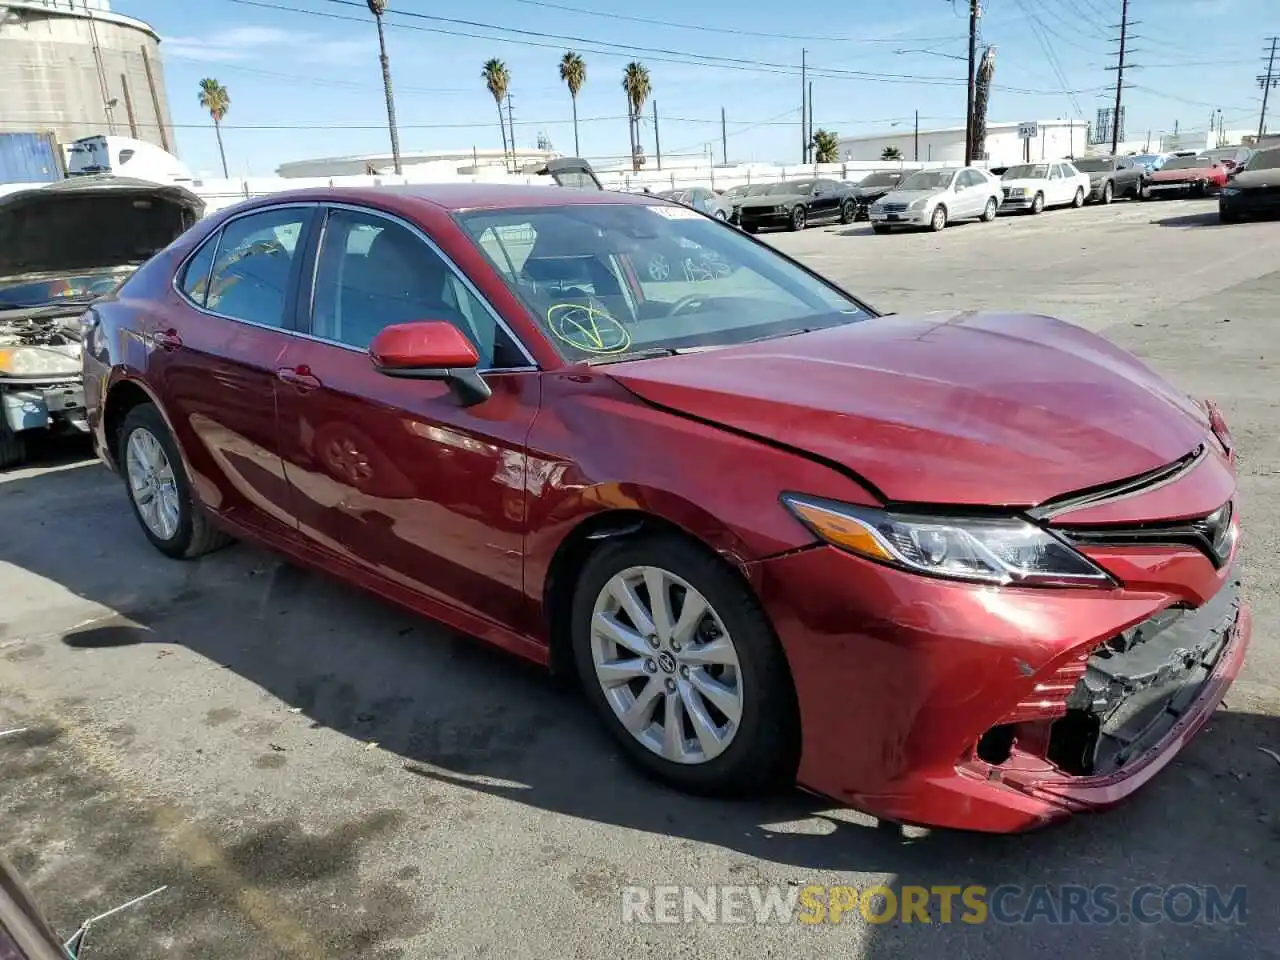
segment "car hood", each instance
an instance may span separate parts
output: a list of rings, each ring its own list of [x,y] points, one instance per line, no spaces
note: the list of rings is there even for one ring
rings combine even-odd
[[[755,208],[770,209],[775,206],[793,203],[810,199],[809,195],[795,194],[772,194],[765,196],[747,198],[741,202],[740,209],[751,209]]]
[[[886,202],[901,203],[909,204],[921,199],[932,200],[947,192],[943,190],[914,190],[910,191],[900,190],[892,190],[884,195],[881,199]]]
[[[1184,168],[1169,170],[1162,169],[1152,174],[1150,178],[1152,182],[1173,182],[1190,179],[1199,179],[1211,177],[1217,172],[1214,167],[1201,167],[1199,168]]]
[[[1000,182],[1002,188],[1020,188],[1031,191],[1044,190],[1048,182],[1046,179],[1028,178],[1019,178],[1017,179],[1002,179]]]
[[[652,404],[824,458],[862,477],[890,501],[958,505],[1025,506],[1157,469],[1191,452],[1210,435],[1205,411],[1136,358],[1081,328],[1048,317],[975,313],[937,313],[914,317],[890,316],[804,334],[707,352],[617,364],[608,372],[626,388]]]
[[[1280,169],[1272,168],[1273,169],[1246,170],[1236,175],[1230,182],[1231,186],[1244,189],[1274,187],[1280,187]]]
[[[0,195],[0,278],[39,273],[55,274],[141,263],[171,243],[204,213],[204,201],[183,187],[114,176],[96,176],[71,179]]]

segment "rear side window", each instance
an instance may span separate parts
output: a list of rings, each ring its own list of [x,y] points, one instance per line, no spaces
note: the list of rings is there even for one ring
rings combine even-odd
[[[191,301],[201,307],[205,307],[208,287],[208,281],[217,245],[218,233],[215,232],[203,243],[194,256],[189,259],[183,271],[180,281],[180,289]]]
[[[205,308],[228,317],[278,329],[285,326],[285,307],[295,251],[303,226],[312,215],[312,209],[295,207],[269,210],[235,219],[223,228],[216,261],[211,269]]]

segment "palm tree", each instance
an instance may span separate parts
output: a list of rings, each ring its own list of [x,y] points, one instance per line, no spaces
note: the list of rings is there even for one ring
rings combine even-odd
[[[376,22],[380,51],[380,58],[393,159],[394,171],[397,175],[402,173],[400,153],[391,76],[385,40],[383,17],[387,7],[387,0],[367,0],[367,5]]]
[[[974,159],[982,159],[986,158],[987,116],[988,108],[995,67],[995,47],[989,46],[985,50],[978,68],[975,84],[973,148]]]
[[[812,145],[815,155],[814,163],[839,163],[839,142],[838,135],[834,132],[820,128],[812,134]]]
[[[902,156],[901,152],[897,146],[886,146],[883,150],[880,159],[883,160],[901,160]]]
[[[576,102],[577,97],[586,80],[586,67],[583,58],[578,54],[572,51],[567,51],[562,58],[559,65],[559,72],[561,80],[566,83],[572,99],[575,146],[575,156],[580,156]]]
[[[224,179],[229,179],[229,175],[223,142],[221,136],[220,123],[229,111],[231,102],[228,90],[214,78],[205,78],[200,81],[199,104],[208,111],[214,123],[224,176]]]
[[[496,102],[503,142],[504,158],[504,165],[508,159],[508,146],[506,125],[504,121],[502,105],[508,94],[510,82],[510,74],[503,61],[493,58],[485,63],[482,70],[482,76],[485,81],[487,88]],[[514,153],[514,131],[512,131],[512,139],[511,148]]]
[[[628,99],[632,152],[633,171],[638,172],[640,167],[639,121],[644,106],[652,91],[650,76],[646,67],[638,61],[633,61],[626,66],[622,83]]]

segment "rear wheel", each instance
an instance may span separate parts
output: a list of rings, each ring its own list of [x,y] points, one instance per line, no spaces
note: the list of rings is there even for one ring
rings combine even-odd
[[[947,226],[948,216],[947,208],[939,203],[932,215],[930,223],[930,229],[934,232],[940,232]]]
[[[608,541],[586,561],[574,598],[571,627],[575,660],[586,695],[630,759],[644,771],[680,789],[706,794],[748,794],[793,782],[798,755],[799,725],[795,694],[782,648],[751,590],[722,560],[681,536],[661,535]]]
[[[130,410],[120,431],[118,459],[128,489],[131,506],[146,536],[158,550],[171,557],[189,560],[227,545],[231,538],[213,526],[203,509],[195,500],[177,447],[159,410],[153,404],[143,403]]]

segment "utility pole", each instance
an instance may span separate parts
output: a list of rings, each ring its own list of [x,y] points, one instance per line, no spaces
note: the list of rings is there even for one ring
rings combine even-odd
[[[919,114],[918,109],[915,110],[914,131],[914,160],[918,162],[919,160]]]
[[[724,164],[728,165],[727,154],[727,125],[725,108],[722,106],[721,114],[722,136],[722,159]]]
[[[511,168],[513,173],[519,170],[516,150],[513,119],[512,112],[512,100],[509,92],[506,98],[507,103],[508,125],[510,132],[512,166]]]
[[[655,147],[656,169],[660,171],[662,168],[662,164],[660,142],[659,131],[658,110],[656,100],[653,100],[653,119],[654,125]]]
[[[1119,27],[1120,33],[1118,41],[1119,45],[1116,67],[1106,67],[1117,72],[1117,76],[1112,124],[1111,152],[1113,156],[1117,153],[1120,138],[1123,80],[1126,61],[1128,34],[1128,28],[1132,25],[1128,17],[1128,10],[1129,0],[1122,0],[1122,15]]]
[[[1274,36],[1268,38],[1271,43],[1266,74],[1258,77],[1258,81],[1263,91],[1263,95],[1258,134],[1258,145],[1260,145],[1265,132],[1266,115],[1269,90],[1276,85],[1278,80],[1274,72],[1277,43],[1278,38]]]
[[[813,82],[809,80],[808,87],[808,138],[809,160],[816,163],[816,148],[813,143],[813,136],[814,132],[813,123]]]
[[[807,129],[808,116],[807,101],[807,50],[802,49],[802,71],[801,75],[802,83],[801,124],[802,152],[802,163],[807,163],[809,154],[809,137]]]
[[[980,0],[969,0],[968,68],[966,114],[966,133],[964,162],[966,166],[972,165],[974,150],[974,105],[975,99],[977,26],[980,13]]]

